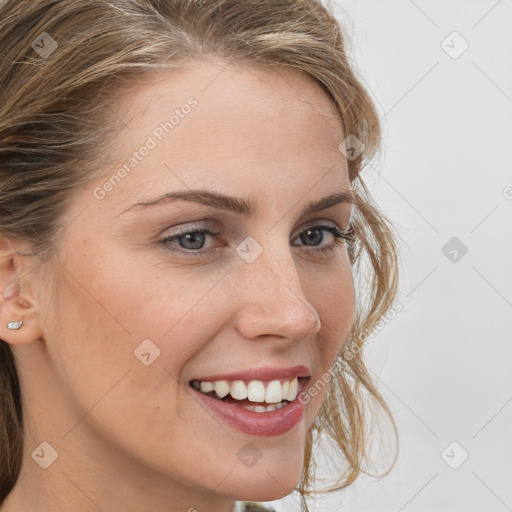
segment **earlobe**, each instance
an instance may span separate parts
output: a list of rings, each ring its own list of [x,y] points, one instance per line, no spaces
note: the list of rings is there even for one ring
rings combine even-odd
[[[12,345],[19,345],[31,343],[40,337],[34,328],[34,322],[35,320],[32,308],[27,309],[22,306],[26,313],[21,313],[18,305],[13,304],[16,300],[15,298],[3,303],[0,309],[0,339]]]
[[[23,322],[24,321],[21,320],[17,321],[11,322],[7,324],[7,329],[12,330],[16,330],[20,329],[23,324]]]
[[[30,277],[24,269],[24,263],[19,252],[14,249],[12,244],[2,240],[0,255],[0,338],[9,344],[16,345],[28,344],[39,339],[41,334],[38,330],[38,319],[35,305],[28,291],[30,286]]]
[[[6,320],[4,312],[6,308],[2,308],[0,315],[1,322],[0,327],[0,339],[12,345],[22,345],[29,344],[39,339],[40,339],[40,333],[32,318],[22,320],[17,317],[10,316],[10,318]]]

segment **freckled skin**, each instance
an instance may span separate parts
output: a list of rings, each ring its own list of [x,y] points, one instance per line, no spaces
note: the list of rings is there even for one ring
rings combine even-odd
[[[65,230],[57,255],[45,264],[47,271],[30,277],[36,313],[27,321],[39,325],[39,335],[13,347],[22,362],[18,370],[28,400],[24,403],[27,434],[22,478],[0,510],[96,510],[91,501],[103,510],[126,512],[184,510],[230,512],[234,499],[275,500],[292,491],[301,477],[306,434],[325,396],[325,387],[307,404],[302,422],[281,436],[261,438],[239,432],[211,415],[192,397],[188,383],[194,377],[266,366],[284,367],[302,364],[312,370],[311,384],[329,369],[348,334],[354,319],[354,288],[346,245],[339,245],[330,255],[317,252],[298,237],[310,225],[326,223],[344,229],[350,217],[350,205],[344,203],[302,218],[298,213],[307,204],[350,186],[346,163],[337,148],[344,137],[335,109],[325,92],[311,78],[294,70],[253,65],[249,68],[204,63],[137,83],[121,97],[114,111],[128,126],[110,136],[118,163],[105,169],[105,175],[79,192],[65,215],[64,224],[74,219]],[[251,218],[184,202],[120,213],[138,201],[147,201],[169,191],[203,188],[256,201],[262,212]],[[100,201],[92,194],[145,142],[148,135],[193,95],[198,104]],[[179,227],[203,227],[206,218],[224,233],[204,240],[210,254],[194,257],[176,254],[157,241],[174,234]],[[43,440],[53,446],[60,456],[47,471],[39,468],[29,454]],[[247,264],[234,249],[249,235],[264,249],[255,261]],[[134,350],[146,338],[161,352],[148,367],[135,357]],[[262,455],[256,466],[246,467],[236,455],[250,441]],[[324,230],[321,248],[335,243],[333,235]],[[49,280],[56,278],[56,294],[48,296]],[[172,246],[186,251],[176,239]]]

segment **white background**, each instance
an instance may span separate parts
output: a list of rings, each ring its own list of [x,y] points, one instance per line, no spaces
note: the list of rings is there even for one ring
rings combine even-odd
[[[364,353],[380,389],[390,406],[400,430],[399,458],[392,472],[381,480],[363,476],[352,487],[311,503],[314,511],[421,512],[498,512],[512,510],[512,69],[512,2],[508,0],[414,0],[338,0],[334,8],[350,39],[348,50],[378,107],[384,132],[384,149],[374,168],[363,171],[373,195],[401,234],[401,280],[399,302],[404,308],[372,341]],[[279,511],[300,511],[296,495],[272,504]],[[453,262],[441,250],[454,237],[468,249],[464,256],[457,246],[448,246]],[[469,47],[460,55],[465,39]],[[461,464],[465,451],[469,457]]]

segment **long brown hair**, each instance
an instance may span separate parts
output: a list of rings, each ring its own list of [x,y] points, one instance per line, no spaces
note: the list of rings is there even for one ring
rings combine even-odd
[[[375,156],[382,141],[379,120],[373,101],[350,65],[345,46],[347,39],[330,6],[318,0],[73,0],[0,0],[0,57],[2,61],[0,79],[0,238],[26,240],[38,255],[56,247],[63,210],[79,186],[96,176],[99,162],[105,163],[105,132],[110,129],[109,106],[119,89],[160,69],[170,69],[191,61],[212,58],[228,61],[285,65],[310,74],[325,90],[339,113],[345,135],[356,137],[364,151],[347,161],[350,179],[356,200],[353,222],[355,240],[349,253],[355,275],[364,273],[368,300],[357,305],[355,321],[340,359],[328,387],[326,398],[308,435],[302,477],[297,489],[307,511],[306,497],[313,492],[315,474],[314,451],[320,433],[333,441],[347,465],[332,489],[343,488],[353,482],[369,460],[366,439],[367,428],[365,396],[375,399],[396,428],[390,410],[374,385],[360,354],[366,337],[392,306],[398,290],[397,251],[392,225],[374,203],[360,173]],[[0,339],[0,500],[4,499],[16,483],[20,470],[23,448],[23,422],[20,390],[15,363],[10,346]]]

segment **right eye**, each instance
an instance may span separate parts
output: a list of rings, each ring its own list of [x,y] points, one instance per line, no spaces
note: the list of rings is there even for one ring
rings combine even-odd
[[[169,250],[173,253],[177,253],[192,257],[204,255],[214,249],[203,249],[204,244],[209,236],[216,238],[221,234],[221,231],[215,231],[207,227],[200,227],[196,226],[192,228],[185,228],[159,241],[159,243],[163,245],[166,250]],[[178,241],[178,246],[174,243]]]

